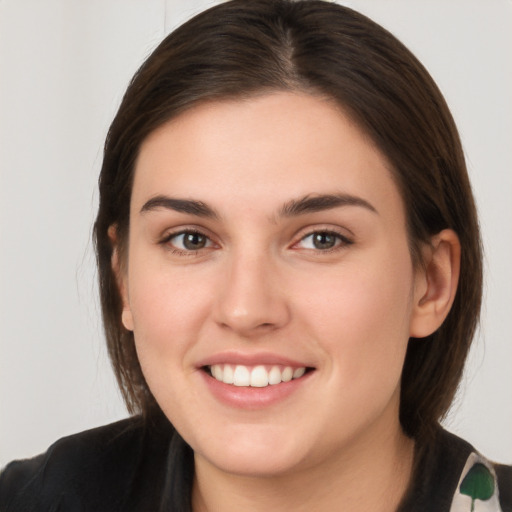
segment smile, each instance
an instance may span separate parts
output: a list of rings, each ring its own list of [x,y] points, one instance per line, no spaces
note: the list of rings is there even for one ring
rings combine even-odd
[[[252,387],[261,388],[269,386],[277,385],[283,382],[290,382],[291,380],[300,378],[306,373],[307,367],[301,367],[293,368],[290,366],[281,366],[275,365],[271,366],[259,365],[253,366],[222,364],[214,364],[206,368],[214,379],[225,384],[230,384],[239,387]]]

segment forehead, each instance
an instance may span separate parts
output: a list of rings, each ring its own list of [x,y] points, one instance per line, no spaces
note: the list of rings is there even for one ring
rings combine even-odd
[[[132,205],[136,209],[153,196],[167,194],[174,196],[199,198],[204,201],[219,206],[233,204],[236,198],[242,203],[262,206],[266,204],[314,193],[343,193],[361,196],[368,201],[397,202],[396,207],[401,210],[401,200],[386,159],[352,120],[331,100],[306,94],[280,92],[244,100],[211,102],[196,106],[155,130],[142,144],[136,164]]]

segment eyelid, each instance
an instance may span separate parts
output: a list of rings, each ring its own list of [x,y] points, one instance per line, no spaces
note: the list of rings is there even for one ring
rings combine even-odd
[[[183,234],[192,233],[199,234],[206,237],[209,239],[211,238],[202,230],[198,228],[194,227],[179,227],[166,232],[159,241],[159,243],[165,243],[173,238]]]

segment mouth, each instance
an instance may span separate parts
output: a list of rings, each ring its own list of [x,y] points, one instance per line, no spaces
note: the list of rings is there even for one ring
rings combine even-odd
[[[264,388],[269,386],[273,386],[299,379],[314,370],[312,367],[300,366],[295,367],[282,365],[255,365],[249,366],[238,364],[214,364],[201,367],[201,369],[218,382],[239,387],[243,387]]]

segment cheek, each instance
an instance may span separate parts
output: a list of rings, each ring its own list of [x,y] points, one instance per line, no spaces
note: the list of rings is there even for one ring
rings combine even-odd
[[[171,272],[168,267],[156,265],[152,267],[150,263],[135,266],[135,261],[133,268],[138,269],[129,276],[129,303],[133,318],[136,345],[141,361],[150,357],[157,359],[161,356],[172,354],[176,355],[182,352],[196,340],[203,325],[205,316],[211,308],[210,302],[213,295],[206,279],[189,272]]]
[[[378,264],[349,265],[330,275],[311,280],[301,293],[305,298],[301,304],[302,316],[307,322],[306,328],[331,357],[333,365],[339,367],[341,375],[348,380],[365,380],[370,375],[379,375],[383,378],[397,379],[401,372],[409,335],[409,321],[412,305],[412,265],[408,257],[399,259],[395,256],[385,257],[381,255]]]
[[[136,351],[145,378],[151,391],[169,419],[176,424],[181,424],[181,418],[190,415],[189,407],[196,411],[201,411],[200,407],[193,407],[194,401],[188,394],[187,378],[195,371],[191,358],[195,346],[205,324],[204,319],[209,309],[208,303],[212,294],[206,285],[180,273],[170,273],[168,269],[149,269],[147,264],[138,273],[131,276],[130,285],[130,306],[132,310]],[[180,397],[188,396],[188,402],[184,403]]]

